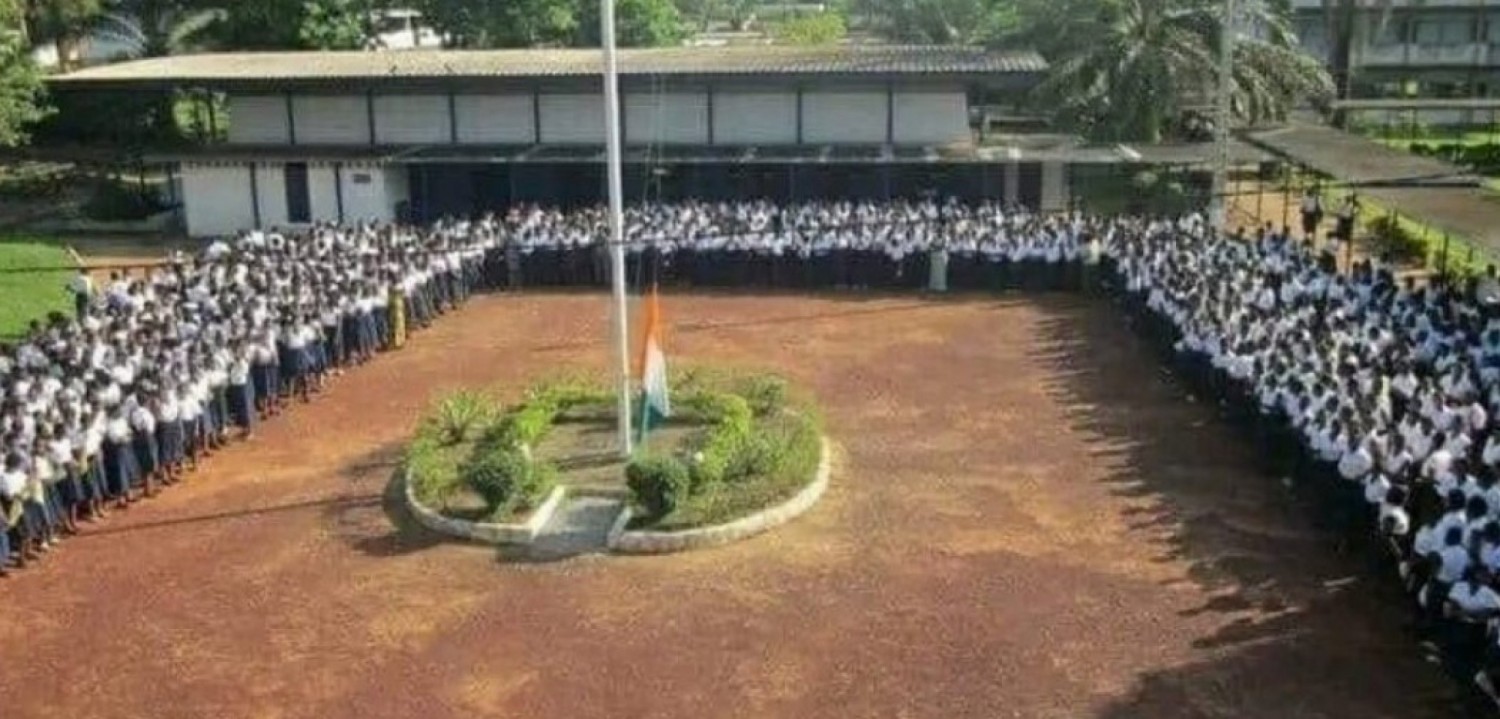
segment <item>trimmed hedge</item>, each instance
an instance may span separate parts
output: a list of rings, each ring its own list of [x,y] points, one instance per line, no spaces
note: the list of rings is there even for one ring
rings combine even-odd
[[[691,490],[691,482],[688,469],[679,458],[668,455],[653,455],[642,456],[632,460],[626,467],[627,484],[639,504],[652,516],[664,516],[675,510],[681,501],[687,497]]]

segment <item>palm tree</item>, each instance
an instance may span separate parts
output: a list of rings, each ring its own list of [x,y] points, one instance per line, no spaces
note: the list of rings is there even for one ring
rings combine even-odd
[[[205,35],[213,24],[225,18],[228,12],[219,7],[199,7],[182,0],[116,0],[100,19],[97,28],[99,34],[114,40],[129,48],[128,54],[133,57],[155,57],[181,53],[201,48],[205,43]]]
[[[1053,108],[1062,123],[1101,139],[1156,142],[1163,138],[1166,128],[1192,104],[1207,104],[1215,90],[1219,30],[1223,15],[1221,0],[1105,0],[1088,13],[1085,8],[1055,8],[1047,27],[1028,26],[1029,33],[1044,32],[1056,38],[1042,48],[1054,67],[1038,90],[1039,99]],[[1232,107],[1237,118],[1250,123],[1279,118],[1300,98],[1326,95],[1333,89],[1323,65],[1299,51],[1285,12],[1256,3],[1234,22],[1254,32],[1240,32],[1234,49]],[[1082,5],[1087,0],[1052,5]]]

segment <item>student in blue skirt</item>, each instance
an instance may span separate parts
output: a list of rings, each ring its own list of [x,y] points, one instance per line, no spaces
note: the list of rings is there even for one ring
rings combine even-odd
[[[130,489],[138,474],[135,455],[131,445],[132,435],[124,404],[115,406],[111,411],[106,426],[104,453],[107,481],[107,495],[116,502],[116,508],[127,509],[131,501]]]
[[[174,484],[182,478],[185,455],[185,434],[181,418],[181,408],[175,383],[169,381],[164,383],[154,410],[157,420],[157,436],[163,483]]]
[[[256,417],[255,404],[255,384],[251,381],[252,365],[242,344],[236,343],[232,349],[233,358],[228,371],[228,390],[230,414],[236,424],[242,429],[242,439],[249,439],[253,436]]]
[[[25,513],[25,495],[27,480],[23,458],[17,453],[7,454],[0,468],[0,528],[7,537],[6,557],[0,557],[0,568],[4,568],[5,562],[13,555],[19,566],[25,566],[27,561],[38,556],[40,552],[39,542]],[[14,546],[10,545],[13,538]]]
[[[132,445],[139,471],[139,479],[143,485],[143,496],[151,497],[156,495],[156,486],[160,473],[159,450],[156,435],[156,420],[151,408],[142,402],[139,396],[131,394],[126,403],[130,408],[128,416],[132,432]]]

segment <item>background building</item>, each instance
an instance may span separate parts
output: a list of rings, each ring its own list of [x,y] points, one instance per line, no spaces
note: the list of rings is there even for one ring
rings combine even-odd
[[[1500,95],[1500,3],[1493,0],[1386,0],[1379,2],[1352,0],[1357,3],[1351,58],[1351,97],[1362,99],[1389,98],[1486,98]],[[1339,0],[1293,0],[1297,33],[1307,50],[1331,64],[1336,42],[1332,32],[1332,17]],[[1450,108],[1426,108],[1414,111],[1374,110],[1357,112],[1357,119],[1376,124],[1418,122],[1428,125],[1485,125],[1494,123],[1489,110]]]
[[[83,70],[51,81],[56,92],[164,89],[227,97],[227,141],[154,157],[177,179],[188,234],[199,236],[314,222],[406,219],[416,221],[504,208],[514,202],[591,203],[602,197],[604,134],[599,50],[436,51],[187,55],[143,60]],[[1068,205],[1065,165],[1010,147],[980,147],[970,126],[971,99],[1022,94],[1037,81],[1046,64],[1035,53],[1000,53],[965,47],[837,47],[646,48],[622,52],[622,120],[626,149],[626,191],[628,199],[763,197],[781,201],[806,197],[887,197],[925,194],[1004,198],[1052,210]]]

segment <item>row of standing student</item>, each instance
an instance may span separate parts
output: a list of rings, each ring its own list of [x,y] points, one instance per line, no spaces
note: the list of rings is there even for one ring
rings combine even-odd
[[[236,342],[217,370],[208,372],[202,385],[164,393],[146,383],[121,389],[120,402],[75,444],[43,427],[29,456],[10,452],[0,467],[0,574],[38,559],[79,528],[79,522],[94,521],[179,481],[237,434],[248,439],[257,423],[280,414],[290,400],[308,401],[324,387],[329,377],[370,360],[376,353],[402,347],[409,326],[422,327],[465,301],[478,287],[492,285],[503,278],[497,253],[492,250],[476,261],[467,261],[454,271],[436,273],[424,282],[407,281],[356,312],[324,321],[286,321],[275,341],[248,348]],[[94,307],[86,295],[76,305],[81,320]],[[88,283],[74,283],[86,292],[93,291]]]

